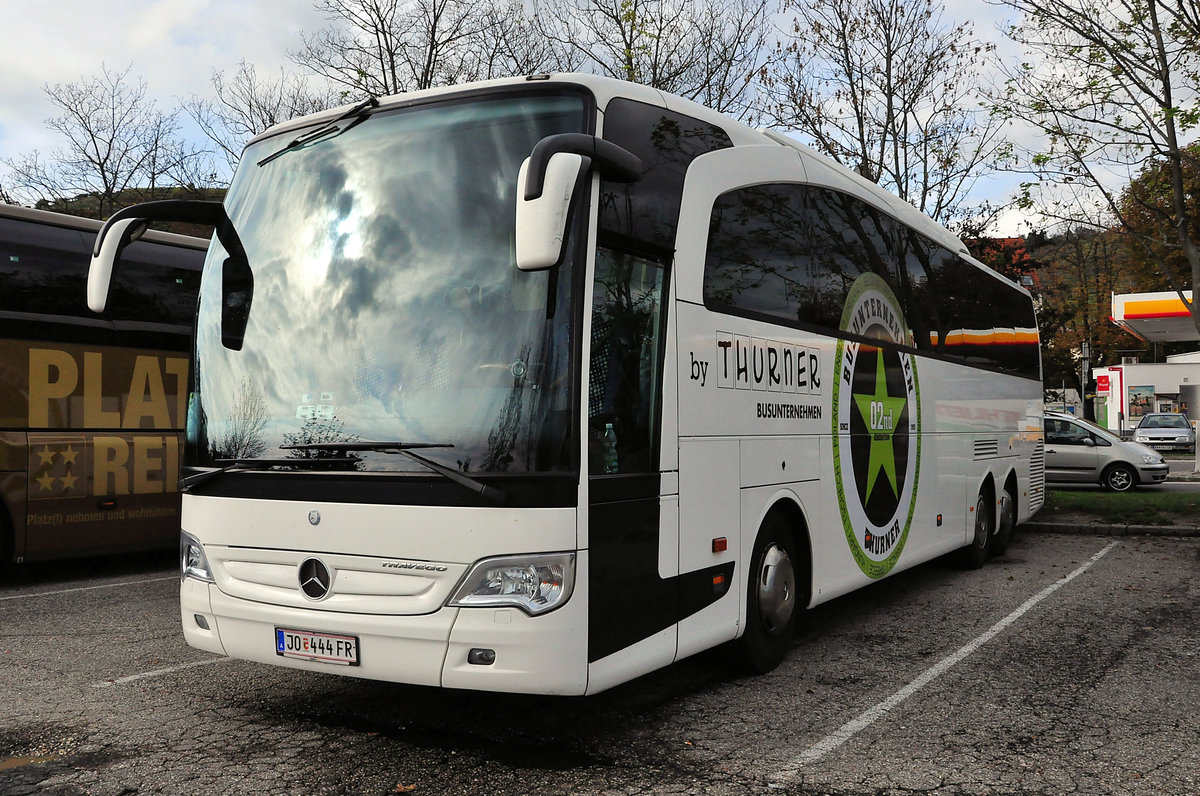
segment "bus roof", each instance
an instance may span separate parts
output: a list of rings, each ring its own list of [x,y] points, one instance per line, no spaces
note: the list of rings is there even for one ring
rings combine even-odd
[[[973,265],[1007,282],[1011,281],[974,259],[961,239],[906,201],[829,158],[777,131],[756,130],[732,118],[693,101],[643,85],[601,76],[579,73],[555,73],[530,75],[435,88],[380,98],[379,110],[394,109],[448,95],[481,92],[533,83],[584,87],[593,94],[602,113],[612,99],[623,98],[661,107],[711,123],[724,129],[735,146],[779,145],[797,151],[807,171],[822,173],[823,182],[831,187],[869,199],[906,225],[954,252]],[[347,105],[280,123],[257,135],[250,143],[325,121],[332,121],[354,105]]]
[[[103,222],[94,219],[0,203],[0,217],[32,222],[45,225],[77,230],[95,235],[100,229]],[[149,230],[139,239],[200,250],[208,250],[209,239],[153,230]]]

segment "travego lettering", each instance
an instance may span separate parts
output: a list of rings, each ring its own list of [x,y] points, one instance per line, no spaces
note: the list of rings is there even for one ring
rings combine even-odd
[[[164,430],[181,427],[186,407],[186,385],[189,363],[186,357],[126,354],[122,352],[78,351],[30,347],[29,352],[28,424],[30,428],[153,429]],[[111,391],[118,386],[122,389],[123,396]],[[122,374],[114,385],[114,373]],[[82,409],[81,423],[77,414]]]

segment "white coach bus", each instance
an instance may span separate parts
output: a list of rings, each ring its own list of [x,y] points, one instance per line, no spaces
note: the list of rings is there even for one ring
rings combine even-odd
[[[696,104],[637,85],[582,75],[540,75],[381,99],[279,125],[251,141],[223,205],[172,202],[139,206],[113,216],[97,240],[88,302],[100,310],[120,248],[155,218],[205,220],[217,226],[201,281],[183,481],[181,615],[187,643],[213,653],[313,671],[444,687],[558,694],[593,694],[717,644],[734,643],[754,669],[769,670],[785,656],[800,611],[952,550],[978,566],[1042,503],[1041,384],[1036,324],[1029,294],[971,259],[959,240],[900,200],[792,142],[753,130]]]

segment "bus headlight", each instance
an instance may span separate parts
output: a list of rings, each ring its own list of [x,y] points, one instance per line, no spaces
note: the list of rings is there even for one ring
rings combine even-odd
[[[447,605],[459,607],[517,607],[531,616],[545,613],[565,604],[571,595],[574,583],[575,553],[521,556],[487,559],[477,562],[463,579]]]
[[[180,564],[181,580],[190,577],[210,583],[214,582],[202,545],[196,538],[185,532],[181,532],[180,543]]]

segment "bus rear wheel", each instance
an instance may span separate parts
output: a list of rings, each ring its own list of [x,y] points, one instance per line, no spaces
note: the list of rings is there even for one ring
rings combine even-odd
[[[775,669],[783,659],[792,643],[799,609],[796,573],[798,561],[792,532],[782,517],[776,514],[767,517],[758,533],[748,573],[746,627],[740,639],[741,660],[753,672],[764,673]]]
[[[992,540],[991,555],[1001,555],[1006,551],[1015,534],[1016,518],[1016,498],[1011,488],[1005,487],[1001,495],[997,520],[997,528]]]
[[[963,567],[969,569],[977,569],[983,566],[987,559],[991,548],[994,517],[994,510],[992,498],[985,491],[981,491],[978,496],[974,514],[974,533],[971,543],[960,551],[960,562]]]

